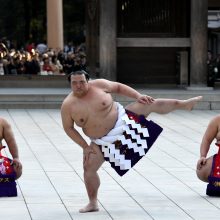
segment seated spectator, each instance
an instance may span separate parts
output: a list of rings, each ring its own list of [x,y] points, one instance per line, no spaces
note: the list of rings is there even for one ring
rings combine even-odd
[[[2,61],[3,65],[4,75],[8,75],[9,74],[9,70],[8,66],[9,62],[8,60],[4,58]]]
[[[53,70],[51,65],[50,62],[49,57],[45,57],[44,59],[43,57],[43,65],[42,70],[48,72],[46,73],[52,74]]]
[[[32,43],[29,43],[26,47],[26,51],[30,53],[31,53],[34,48],[35,50],[35,45],[32,41]]]
[[[23,55],[21,58],[21,59],[17,64],[17,71],[18,75],[26,74],[27,67],[26,64],[26,59]]]
[[[79,52],[81,53],[78,53],[75,59],[74,71],[81,70],[86,70],[86,56],[84,52]]]
[[[10,57],[8,61],[7,68],[8,66],[8,74],[13,75],[17,75],[17,63],[15,58],[14,57]]]
[[[70,74],[73,70],[74,72],[74,67],[75,63],[74,58],[75,60],[75,54],[70,52],[69,52],[67,56],[67,59],[64,61],[63,66],[63,70],[66,74]]]
[[[40,54],[44,54],[47,50],[47,45],[44,43],[39,43],[36,48],[36,49]]]
[[[0,75],[4,75],[3,61],[0,57]]]
[[[40,63],[38,55],[38,53],[33,53],[32,51],[32,55],[31,58],[28,63],[28,68],[27,73],[32,75],[36,75],[40,73],[41,72]]]
[[[59,60],[58,60],[56,55],[54,55],[53,57],[52,55],[52,59],[51,62],[52,60],[51,67],[52,65],[53,74],[58,75],[63,73],[63,67],[60,63]]]

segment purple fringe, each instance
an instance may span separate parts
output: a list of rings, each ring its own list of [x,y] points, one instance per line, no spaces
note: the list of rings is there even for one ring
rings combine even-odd
[[[14,171],[12,174],[4,175],[0,174],[0,197],[16,197],[17,195],[17,191],[15,179],[16,175]]]

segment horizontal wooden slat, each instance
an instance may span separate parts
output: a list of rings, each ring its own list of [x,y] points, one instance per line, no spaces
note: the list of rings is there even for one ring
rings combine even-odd
[[[190,47],[190,38],[117,38],[117,47]]]

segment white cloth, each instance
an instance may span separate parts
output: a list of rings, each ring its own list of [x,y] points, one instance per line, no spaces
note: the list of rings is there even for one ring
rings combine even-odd
[[[114,127],[107,135],[102,137],[103,138],[95,139],[91,140],[98,145],[100,145],[105,158],[108,158],[110,162],[114,162],[116,166],[120,166],[121,171],[122,170],[131,168],[131,161],[126,159],[125,160],[125,155],[120,153],[120,149],[116,149],[114,142],[117,141],[121,141],[122,145],[127,145],[129,149],[133,148],[134,152],[138,152],[140,156],[146,155],[145,154],[144,149],[148,148],[146,141],[141,138],[140,134],[141,134],[145,137],[149,137],[148,129],[140,126],[140,124],[129,118],[124,108],[121,104],[117,103],[118,113],[118,118],[116,123]],[[135,139],[135,142],[132,142],[131,139],[125,137],[124,132],[126,132],[126,134],[131,135],[132,139]],[[138,133],[137,135],[133,129],[137,129]]]

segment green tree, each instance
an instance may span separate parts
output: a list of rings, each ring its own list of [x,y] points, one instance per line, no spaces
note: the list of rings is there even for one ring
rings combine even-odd
[[[46,40],[46,28],[47,24],[46,15],[46,0],[0,0],[0,24],[1,30],[0,35],[0,39],[5,38],[9,40],[13,43],[15,47],[20,48],[25,46],[29,42],[36,42],[34,43],[42,42]],[[83,33],[85,20],[84,17],[84,12],[85,8],[84,0],[63,0],[63,9],[64,31],[64,42],[75,41],[79,41],[83,39]]]

